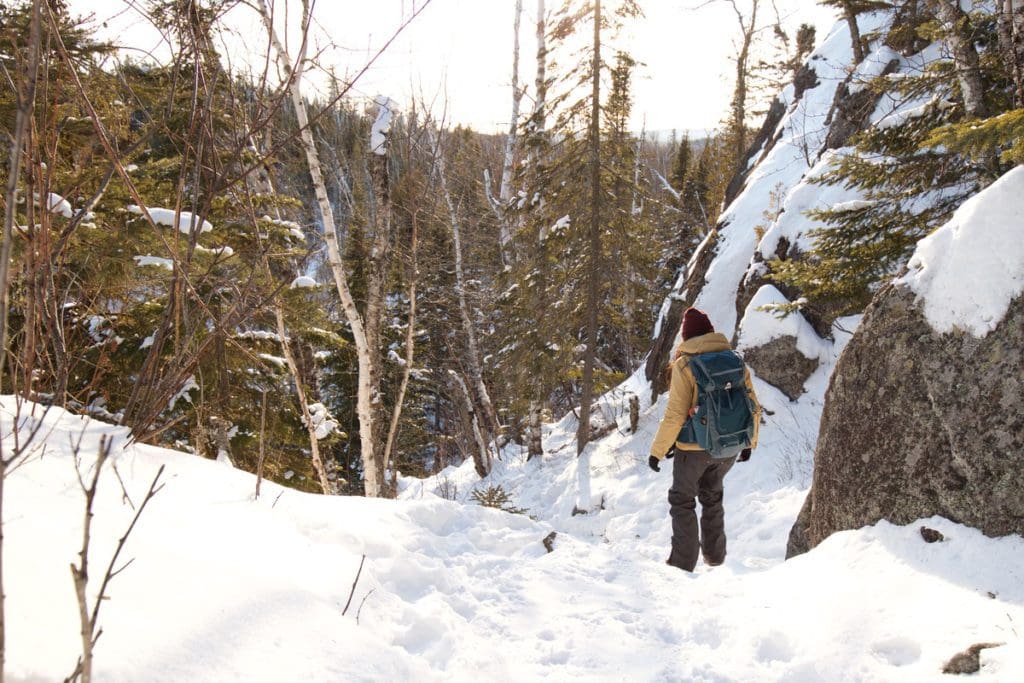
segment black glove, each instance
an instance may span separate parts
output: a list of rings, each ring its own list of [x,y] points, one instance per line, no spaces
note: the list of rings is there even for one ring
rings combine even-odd
[[[737,459],[740,462],[745,462],[749,460],[751,456],[751,448],[746,448],[742,450]]]
[[[648,462],[649,466],[652,470],[656,472],[660,472],[659,461],[654,455],[650,455]]]

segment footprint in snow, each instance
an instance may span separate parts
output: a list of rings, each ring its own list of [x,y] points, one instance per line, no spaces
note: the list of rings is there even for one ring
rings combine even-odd
[[[919,644],[911,639],[900,637],[894,637],[889,639],[882,640],[874,643],[871,647],[872,654],[892,666],[907,666],[917,661],[921,655],[921,648]]]
[[[543,657],[540,662],[545,665],[564,665],[568,663],[571,654],[567,651],[560,651],[551,653]]]
[[[788,637],[783,633],[775,631],[767,634],[761,639],[757,649],[757,656],[763,662],[769,662],[774,661],[787,662],[793,659],[794,655],[794,649]]]
[[[714,620],[698,621],[692,624],[689,634],[683,640],[714,649],[719,647],[722,643],[722,627],[720,623]]]

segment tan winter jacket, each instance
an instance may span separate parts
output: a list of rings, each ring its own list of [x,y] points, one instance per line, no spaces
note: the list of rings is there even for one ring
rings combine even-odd
[[[650,449],[650,454],[662,460],[674,444],[677,449],[685,451],[702,450],[698,444],[678,442],[674,441],[689,416],[689,411],[697,405],[697,386],[689,365],[689,357],[702,353],[728,350],[732,347],[722,333],[709,333],[684,341],[676,359],[671,365],[671,378],[668,401],[665,412]],[[756,447],[761,413],[761,409],[755,394],[748,369],[745,372],[745,383],[754,406],[754,434],[751,448]]]

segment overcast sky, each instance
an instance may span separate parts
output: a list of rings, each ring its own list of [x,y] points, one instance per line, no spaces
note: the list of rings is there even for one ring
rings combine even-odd
[[[380,92],[405,105],[414,96],[447,103],[450,120],[484,131],[505,130],[510,115],[514,0],[432,0],[355,86],[355,95],[369,99]],[[634,77],[634,127],[653,130],[713,128],[723,119],[734,81],[731,59],[739,31],[735,14],[725,1],[694,10],[701,0],[639,0],[646,17],[631,21],[622,43],[642,65]],[[357,72],[423,0],[317,0],[314,10],[316,39],[325,64],[331,64],[339,75]],[[83,14],[93,13],[106,39],[165,58],[158,36],[138,12],[142,0],[72,0],[71,7]],[[236,10],[228,19],[233,35],[225,38],[225,51],[236,65],[265,50],[265,36],[248,11]],[[813,0],[775,0],[791,36],[801,21],[817,27],[819,43],[834,24],[834,11],[821,7]],[[534,53],[537,0],[524,0],[521,39],[520,79],[532,89],[535,69]],[[297,0],[286,5],[292,20],[299,12]],[[763,16],[773,13],[770,0],[761,0]],[[283,16],[286,0],[276,0],[278,14]],[[562,0],[547,0],[548,12]],[[748,7],[752,0],[735,0],[740,7]]]

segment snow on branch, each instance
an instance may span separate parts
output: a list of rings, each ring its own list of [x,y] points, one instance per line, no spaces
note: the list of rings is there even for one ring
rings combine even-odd
[[[171,227],[176,227],[181,232],[187,235],[191,232],[193,225],[198,220],[191,212],[181,211],[176,217],[176,212],[172,209],[163,208],[147,207],[148,212],[155,223]],[[197,231],[203,233],[212,231],[213,227],[209,221],[203,220]],[[133,214],[142,215],[145,214],[140,206],[132,204],[127,206],[127,210]]]

